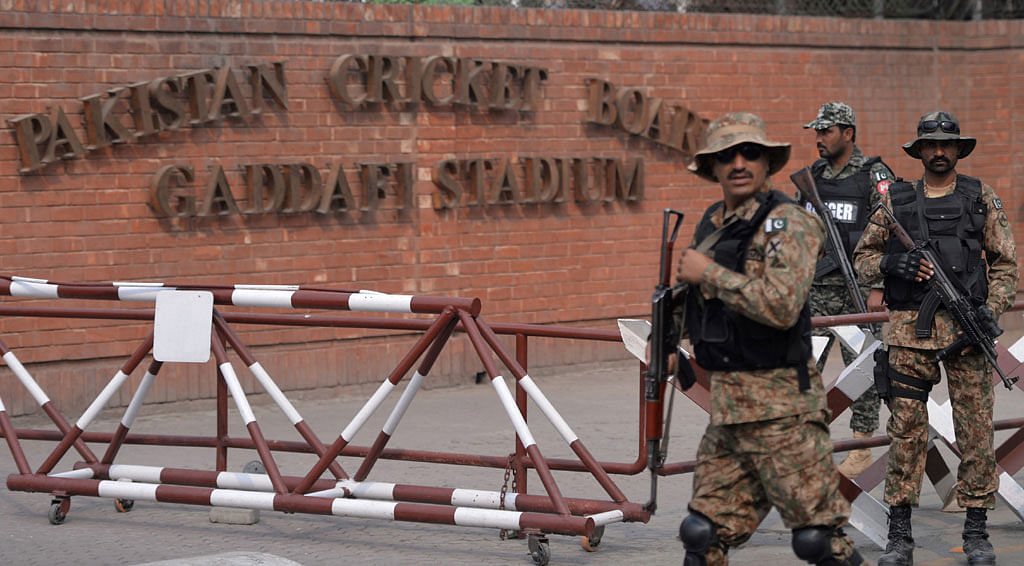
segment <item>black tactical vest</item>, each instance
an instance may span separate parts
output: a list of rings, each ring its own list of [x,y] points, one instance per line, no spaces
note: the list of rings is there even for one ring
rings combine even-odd
[[[988,294],[987,270],[982,255],[982,248],[987,208],[982,196],[981,183],[978,179],[957,174],[955,191],[941,198],[925,198],[920,180],[916,185],[901,181],[893,184],[889,190],[895,216],[915,242],[928,241],[936,252],[945,272],[976,305],[984,304]],[[891,310],[920,310],[930,290],[927,282],[908,281],[898,277],[886,276],[884,286],[884,299]],[[889,238],[887,253],[894,254],[903,253],[907,249],[894,237]]]
[[[721,371],[747,370],[792,367],[798,370],[800,391],[809,389],[807,363],[811,355],[810,310],[806,301],[795,325],[783,330],[757,322],[731,310],[719,299],[705,300],[697,290],[688,293],[685,322],[698,364],[706,370]],[[757,230],[762,229],[767,216],[778,204],[795,202],[781,193],[775,190],[755,196],[761,204],[750,220],[737,220],[724,229],[720,238],[708,251],[715,262],[733,271],[744,273],[749,244]],[[696,228],[695,241],[701,242],[716,230],[710,220],[712,214],[723,205],[719,202],[708,209]]]
[[[810,166],[820,198],[831,211],[837,228],[840,233],[847,256],[852,261],[853,252],[867,222],[870,206],[870,192],[864,188],[872,185],[870,174],[872,166],[881,161],[881,157],[872,157],[856,173],[840,180],[823,178],[822,174],[827,164],[827,159],[820,159]],[[838,268],[838,264],[831,256],[827,245],[824,254],[816,268],[815,275],[816,279],[828,274]],[[800,203],[813,213],[813,206],[801,195]]]

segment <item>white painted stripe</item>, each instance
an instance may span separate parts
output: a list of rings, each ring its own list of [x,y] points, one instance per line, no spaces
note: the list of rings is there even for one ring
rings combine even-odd
[[[12,281],[26,282],[29,283],[42,283],[44,284],[49,282],[45,279],[17,276],[11,276]]]
[[[534,445],[535,441],[506,384],[502,376],[498,376],[491,380],[492,385],[496,391],[500,400],[518,435],[525,448]]]
[[[612,510],[605,512],[599,513],[587,516],[595,521],[595,527],[602,526],[612,523],[624,521],[624,513],[620,510]]]
[[[0,412],[5,412],[5,408],[1,397],[0,400]]]
[[[520,524],[521,512],[468,508],[456,508],[454,515],[455,524],[461,526],[467,526],[506,529],[520,529]]]
[[[98,489],[98,496],[110,498],[123,498],[150,501],[156,501],[156,489],[160,486],[152,484],[123,481],[114,481],[104,480],[99,482]]]
[[[391,502],[353,499],[344,499],[340,498],[333,501],[332,508],[332,514],[339,516],[349,516],[365,518],[370,518],[394,520],[396,503]]]
[[[331,489],[315,492],[311,492],[304,495],[309,497],[328,498],[337,498],[344,497],[348,495],[345,490],[338,488],[331,488]]]
[[[528,374],[520,380],[520,384],[529,396],[538,406],[542,413],[546,416],[562,437],[566,443],[571,444],[577,440],[578,438],[568,424],[549,401],[540,389]]]
[[[1018,362],[1024,362],[1024,337],[1019,338],[1008,350],[1014,357]]]
[[[4,361],[35,400],[41,406],[50,401],[48,397],[17,358],[14,352],[10,351],[3,355]]]
[[[233,286],[236,289],[267,290],[290,291],[300,290],[298,285],[281,285],[259,284],[237,284]]]
[[[359,293],[350,295],[348,302],[348,309],[354,311],[383,312],[398,312],[407,313],[411,312],[411,302],[412,296],[408,295],[395,295],[379,293]]]
[[[78,479],[92,479],[94,475],[92,468],[83,468],[59,473],[49,474],[48,477]]]
[[[868,338],[868,334],[863,331],[858,327],[853,325],[841,325],[828,328],[839,340],[842,346],[846,347],[852,354],[857,355],[861,352]]]
[[[341,436],[346,442],[350,442],[373,413],[377,409],[394,387],[390,380],[385,380],[372,396],[342,432]]]
[[[249,366],[250,370],[265,390],[275,402],[293,425],[300,423],[304,420],[293,405],[286,397],[259,362],[258,361]]]
[[[127,428],[131,427],[140,409],[151,386],[155,380],[155,375],[147,371],[141,381],[126,411],[121,420],[121,424]]]
[[[257,493],[234,490],[215,489],[211,492],[210,499],[210,504],[214,506],[257,509],[272,511],[275,493]]]
[[[104,407],[113,395],[123,384],[129,376],[119,369],[113,377],[77,421],[75,426],[84,431],[95,417]]]
[[[247,425],[255,420],[255,417],[230,362],[224,362],[219,367],[244,423]]]
[[[338,488],[347,489],[355,498],[381,500],[389,501],[394,500],[394,490],[395,484],[384,482],[358,482],[351,480],[339,480],[336,485]]]
[[[292,308],[293,305],[291,301],[294,291],[274,290],[237,289],[232,292],[232,304],[238,306],[248,306],[278,308]]]
[[[888,525],[887,508],[868,493],[862,492],[851,502],[849,523],[881,549],[885,548],[887,541]]]
[[[501,508],[501,496],[500,492],[463,489],[454,489],[451,499],[451,505],[461,507],[467,507],[497,509]],[[505,510],[516,510],[515,503],[517,494],[513,492],[506,492]]]
[[[410,381],[385,424],[382,431],[389,436],[393,434],[424,380],[425,376],[416,371]]]
[[[10,296],[16,296],[46,298],[54,299],[58,298],[58,286],[45,282],[47,280],[23,278],[14,276],[10,285]]]
[[[123,301],[155,302],[157,294],[162,291],[175,290],[175,287],[167,287],[162,283],[126,282],[116,282],[112,283],[117,287],[118,298]]]
[[[881,341],[874,341],[850,363],[851,364],[842,370],[834,385],[838,389],[851,400],[859,398],[874,382],[873,372],[874,364],[873,356],[875,351],[883,345]]]
[[[265,474],[256,474],[232,472],[222,472],[217,475],[216,484],[218,488],[229,489],[236,489],[252,491],[273,492],[274,488],[269,476]]]
[[[164,469],[164,467],[135,465],[111,465],[107,474],[111,480],[117,480],[126,479],[134,481],[157,484],[162,483],[161,478],[161,474]]]
[[[1019,518],[1024,518],[1024,491],[1020,485],[1006,471],[1000,471],[999,476],[999,486],[998,493],[1004,501]]]

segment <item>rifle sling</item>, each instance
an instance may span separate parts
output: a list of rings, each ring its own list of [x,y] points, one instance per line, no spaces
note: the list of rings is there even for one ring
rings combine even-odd
[[[724,223],[716,229],[703,240],[695,245],[695,250],[707,256],[710,250],[720,239],[724,234],[727,228],[739,219],[735,214],[722,222]]]

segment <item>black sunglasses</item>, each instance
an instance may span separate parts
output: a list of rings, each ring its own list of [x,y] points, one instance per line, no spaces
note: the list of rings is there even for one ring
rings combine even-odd
[[[727,164],[732,162],[738,152],[746,161],[755,161],[761,158],[764,152],[764,147],[760,145],[751,143],[745,143],[727,148],[714,153],[714,157],[720,164]]]
[[[943,132],[955,134],[959,134],[960,130],[959,125],[955,122],[949,121],[927,120],[919,123],[918,129],[924,133],[931,133],[941,128]]]

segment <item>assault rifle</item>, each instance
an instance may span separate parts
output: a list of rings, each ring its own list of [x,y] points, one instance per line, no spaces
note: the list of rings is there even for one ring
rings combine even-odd
[[[838,266],[858,313],[867,313],[868,309],[856,279],[856,274],[849,260],[843,239],[837,227],[832,212],[822,200],[817,190],[815,182],[809,168],[805,167],[790,176],[791,179],[800,191],[802,196],[814,207],[815,211],[825,224],[828,250]],[[876,330],[875,325],[871,325],[872,331]]]
[[[647,466],[652,476],[651,499],[645,507],[653,512],[656,500],[657,470],[664,464],[664,451],[662,447],[663,411],[662,396],[665,384],[669,382],[669,355],[678,351],[679,332],[674,328],[673,311],[676,303],[673,297],[672,277],[672,252],[684,214],[681,212],[666,208],[663,215],[663,227],[661,240],[659,280],[652,297],[652,325],[650,339],[650,361],[645,377],[645,405],[647,440]],[[676,361],[676,374],[685,390],[692,386],[696,379],[688,360],[679,355]]]
[[[939,351],[935,361],[941,361],[952,354],[961,352],[968,347],[980,348],[988,361],[999,375],[1005,387],[1011,390],[1013,384],[1019,380],[1018,375],[1008,379],[998,365],[998,354],[995,348],[995,338],[1002,334],[1002,330],[997,328],[998,332],[991,336],[980,326],[977,308],[973,306],[969,297],[963,293],[953,280],[949,278],[931,244],[927,241],[915,242],[889,209],[880,202],[872,212],[871,218],[880,208],[891,220],[888,229],[909,252],[917,251],[933,266],[934,274],[928,281],[931,292],[935,292],[944,307],[950,312],[962,332],[953,343]]]

